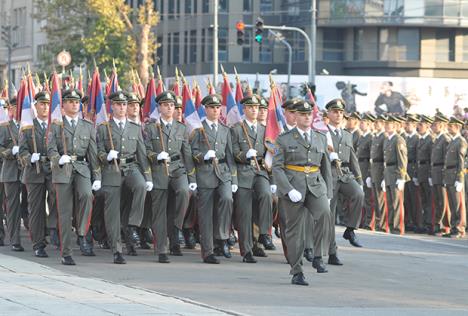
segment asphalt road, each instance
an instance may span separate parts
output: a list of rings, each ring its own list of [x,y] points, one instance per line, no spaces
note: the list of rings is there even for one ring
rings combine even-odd
[[[184,257],[171,257],[172,264],[159,264],[152,250],[139,250],[137,258],[126,256],[127,264],[119,266],[112,264],[112,256],[109,250],[95,249],[97,257],[82,257],[76,248],[74,258],[78,265],[71,267],[62,266],[59,261],[59,252],[51,247],[47,249],[50,257],[45,259],[35,258],[25,232],[23,240],[26,251],[22,253],[12,252],[8,246],[0,247],[0,253],[32,261],[82,277],[98,278],[118,283],[191,299],[223,309],[250,315],[443,315],[468,315],[468,239],[447,239],[438,237],[415,235],[399,236],[359,231],[358,235],[366,248],[354,248],[341,238],[342,228],[337,226],[338,255],[345,265],[341,267],[328,266],[329,274],[317,274],[309,263],[305,264],[305,273],[310,287],[291,286],[289,268],[280,250],[279,240],[275,240],[278,250],[269,253],[269,258],[260,258],[257,264],[243,264],[236,248],[232,259],[222,259],[221,265],[210,265],[202,263],[198,247],[194,250],[184,250]]]

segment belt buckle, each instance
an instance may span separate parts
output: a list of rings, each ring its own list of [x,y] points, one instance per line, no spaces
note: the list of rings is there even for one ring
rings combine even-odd
[[[121,158],[120,160],[120,164],[125,164],[126,162],[126,158]]]
[[[312,172],[312,168],[309,166],[304,166],[304,173],[306,173],[307,174]]]
[[[250,165],[253,167],[257,167],[256,166],[255,160],[256,161],[255,159],[251,159],[250,161]]]
[[[76,161],[77,160],[77,156],[75,155],[71,155],[70,157],[72,162]]]

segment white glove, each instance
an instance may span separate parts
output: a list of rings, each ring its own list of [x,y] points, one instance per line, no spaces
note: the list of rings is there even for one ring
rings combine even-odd
[[[249,149],[246,154],[246,158],[248,159],[254,157],[258,156],[257,155],[257,151],[254,149]]]
[[[212,158],[216,158],[216,152],[213,150],[208,150],[204,156],[204,160],[210,160]]]
[[[432,178],[428,178],[428,182],[430,186],[433,186]]]
[[[277,185],[270,185],[270,189],[272,194],[275,194],[277,190]]]
[[[330,207],[331,203],[331,199],[327,199],[329,207]]]
[[[288,195],[291,201],[295,203],[300,201],[302,198],[302,194],[298,191],[294,189],[288,193]]]
[[[110,150],[110,151],[107,156],[107,161],[112,161],[114,159],[118,159],[118,154],[119,152],[114,150]]]
[[[97,191],[101,189],[101,181],[99,180],[95,180],[92,185],[92,189],[93,191]]]
[[[403,191],[404,190],[404,186],[405,182],[403,179],[398,179],[396,182],[397,188],[399,191]]]
[[[146,181],[146,185],[145,188],[147,192],[148,190],[148,192],[152,190],[153,188],[153,182],[149,181]]]
[[[366,182],[367,189],[368,188],[372,188],[372,182],[370,177],[367,177],[365,182]]]
[[[231,185],[232,191],[232,193],[236,193],[238,189],[238,185],[234,184]]]
[[[16,145],[12,147],[12,155],[16,155],[19,151],[19,146]]]
[[[419,186],[418,178],[414,177],[412,180],[415,186]]]
[[[195,183],[190,183],[189,186],[189,188],[191,191],[195,191],[197,188],[197,184]]]
[[[70,163],[71,161],[71,157],[68,155],[62,155],[60,159],[59,158],[59,163],[60,165],[64,165],[66,163]]]
[[[40,153],[32,153],[31,158],[31,163],[34,163],[40,160]]]
[[[339,160],[339,157],[337,153],[335,152],[331,152],[329,155],[329,157],[331,161],[338,160]]]
[[[381,187],[383,192],[386,192],[386,186],[385,181],[384,179],[381,183]]]
[[[168,160],[169,158],[169,154],[167,152],[163,151],[162,152],[158,154],[157,159],[158,161],[163,160]]]
[[[456,181],[455,184],[455,188],[457,192],[461,192],[463,188],[463,183],[462,183],[458,181]]]

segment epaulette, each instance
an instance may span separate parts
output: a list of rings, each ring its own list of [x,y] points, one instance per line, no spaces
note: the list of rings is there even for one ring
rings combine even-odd
[[[128,120],[127,121],[127,122],[134,125],[138,127],[140,127],[140,125],[132,121]]]
[[[95,124],[89,121],[84,119],[80,119],[81,121],[88,124],[89,125],[93,125]]]

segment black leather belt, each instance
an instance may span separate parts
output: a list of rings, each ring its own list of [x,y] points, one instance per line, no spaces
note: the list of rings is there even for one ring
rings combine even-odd
[[[371,159],[372,161],[370,162],[377,163],[383,163],[384,161],[383,160],[379,160]]]
[[[370,160],[370,158],[358,158],[358,161],[361,162],[369,162]]]
[[[425,164],[429,163],[428,162],[427,160],[421,160],[423,161],[419,161],[419,163],[420,165]]]
[[[453,169],[457,168],[457,166],[449,166],[445,167],[446,170]]]
[[[438,166],[444,166],[444,163],[433,163],[432,165],[433,167]]]
[[[385,163],[385,166],[394,166],[398,163],[394,162],[389,162],[391,163]]]
[[[412,161],[408,161],[408,163],[417,163],[417,160],[410,160]]]
[[[341,163],[341,166],[342,168],[347,167],[349,168],[350,167],[350,163]]]
[[[171,159],[167,162],[172,162],[177,161],[181,159],[180,155],[176,154],[178,155],[174,155],[169,157]],[[159,164],[163,164],[165,160],[158,160],[157,163]]]
[[[72,163],[74,161],[82,161],[86,162],[87,160],[85,156],[78,156],[72,155],[70,156],[71,158]]]
[[[210,164],[214,161],[213,160],[212,158],[208,160],[204,160],[205,165],[206,164]],[[225,163],[228,161],[224,158],[222,159],[218,159],[218,161],[216,162],[221,163]]]

